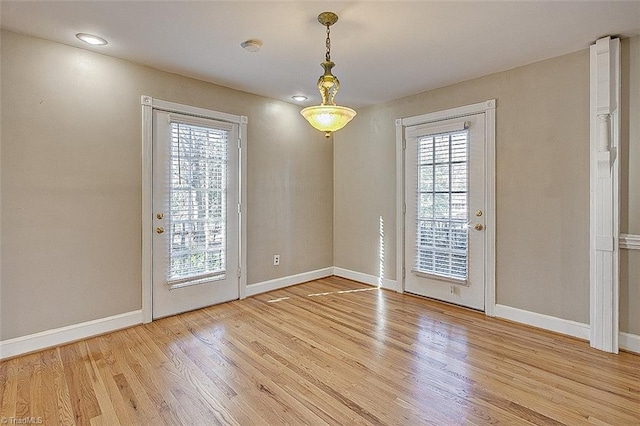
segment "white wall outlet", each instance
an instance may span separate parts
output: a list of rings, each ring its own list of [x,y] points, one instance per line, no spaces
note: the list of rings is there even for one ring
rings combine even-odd
[[[280,262],[280,256],[279,254],[275,254],[273,258],[273,265],[275,266],[279,266]]]

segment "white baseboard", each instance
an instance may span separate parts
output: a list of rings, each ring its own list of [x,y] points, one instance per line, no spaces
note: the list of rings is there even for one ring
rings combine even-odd
[[[567,335],[585,340],[589,340],[590,335],[590,326],[586,324],[519,309],[504,305],[495,304],[495,316],[501,318],[531,326]]]
[[[284,277],[258,283],[247,285],[246,290],[246,297],[250,296],[299,284],[317,279],[328,277],[333,275],[334,267],[329,267],[317,270]]]
[[[130,312],[45,331],[21,337],[0,341],[0,360],[9,358],[65,344],[141,324],[143,319],[141,310]],[[589,340],[589,325],[510,307],[505,305],[495,305],[495,312],[497,317],[586,340]],[[247,296],[258,294],[334,275],[378,287],[378,277],[337,267],[329,267],[318,270],[267,281],[247,286]],[[640,354],[640,336],[620,331],[619,338],[619,345],[622,349]],[[383,279],[383,288],[396,291],[396,280]]]
[[[98,335],[137,325],[142,323],[142,311],[139,310],[90,321],[36,333],[11,339],[0,341],[0,359],[5,359],[49,348],[66,344]]]
[[[636,335],[624,332],[619,332],[619,345],[620,349],[622,349],[640,354],[640,335]]]
[[[379,284],[379,277],[338,267],[333,267],[333,275],[344,278],[356,281],[377,287]],[[397,287],[396,285],[396,281],[384,278],[381,287],[385,289],[396,291]]]

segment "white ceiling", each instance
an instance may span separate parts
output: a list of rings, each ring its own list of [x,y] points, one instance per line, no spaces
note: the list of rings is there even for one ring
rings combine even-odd
[[[179,1],[2,1],[0,8],[2,28],[83,48],[237,89],[290,102],[293,94],[304,94],[310,98],[305,104],[320,103],[315,83],[322,71],[319,64],[324,58],[325,29],[316,20],[320,12],[330,10],[339,14],[339,22],[332,27],[332,59],[336,64],[334,72],[342,82],[337,104],[358,107],[375,104],[587,48],[597,38],[608,35],[631,36],[640,34],[640,1],[491,2],[479,1],[420,2],[326,1],[189,2]],[[90,47],[74,38],[77,32],[91,33],[107,39],[109,44],[102,47]],[[249,38],[259,38],[265,43],[260,53],[247,53],[239,44]]]

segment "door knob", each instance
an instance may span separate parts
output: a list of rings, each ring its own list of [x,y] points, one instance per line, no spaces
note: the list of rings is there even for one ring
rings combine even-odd
[[[157,233],[160,234],[164,233],[164,227],[157,227],[156,230]]]
[[[482,224],[478,223],[473,227],[478,231],[480,231],[484,229],[484,226]]]
[[[164,214],[160,212],[159,214],[158,212],[156,216],[158,220],[162,220],[164,216]]]

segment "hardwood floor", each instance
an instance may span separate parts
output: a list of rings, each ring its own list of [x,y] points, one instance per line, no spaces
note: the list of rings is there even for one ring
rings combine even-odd
[[[640,356],[628,353],[613,355],[591,350],[585,342],[489,318],[480,313],[365,286],[351,281],[332,277],[204,309],[0,363],[0,417],[5,422],[33,417],[32,421],[48,425],[215,425],[323,425],[453,425],[466,424],[553,425],[566,424],[625,425],[640,424]]]

